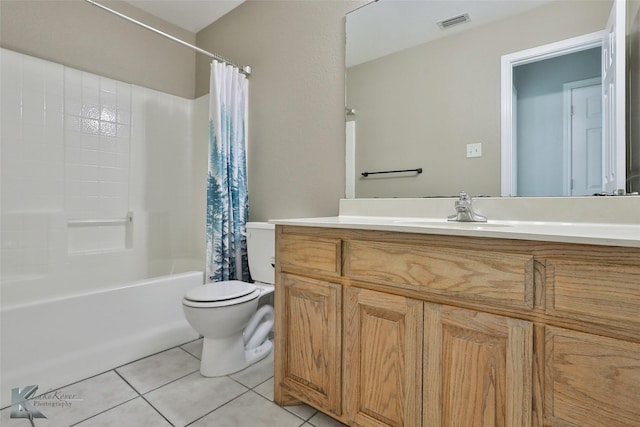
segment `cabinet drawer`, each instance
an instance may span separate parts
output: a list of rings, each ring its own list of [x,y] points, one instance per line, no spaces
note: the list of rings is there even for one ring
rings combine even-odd
[[[549,259],[546,263],[546,269],[547,299],[546,304],[548,314],[607,324],[613,322],[640,331],[640,265],[620,265],[608,263],[597,263],[575,260]]]
[[[341,263],[341,239],[317,238],[306,236],[280,234],[278,251],[281,262],[280,267],[283,271],[300,272],[309,271],[309,270],[331,276],[340,276],[341,271],[340,267]]]
[[[347,246],[347,261],[345,265],[345,274],[354,279],[426,291],[432,293],[469,299],[476,301],[495,302],[512,307],[533,308],[533,257],[529,255],[512,254],[465,249],[436,248],[418,245],[356,241],[350,241]]]

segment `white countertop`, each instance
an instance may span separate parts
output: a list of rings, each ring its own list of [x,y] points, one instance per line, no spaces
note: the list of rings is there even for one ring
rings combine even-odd
[[[272,224],[281,225],[387,231],[428,234],[498,238],[588,244],[633,247],[640,247],[640,225],[634,224],[576,223],[566,222],[518,221],[490,220],[485,223],[474,223],[450,222],[445,219],[438,218],[352,216],[343,215],[330,217],[271,220]]]
[[[271,220],[272,224],[300,226],[389,231],[415,233],[528,240],[631,247],[640,247],[640,196],[609,197],[501,198],[473,198],[474,211],[489,218],[488,223],[463,223],[446,221],[447,216],[454,213],[454,198],[341,199],[339,215],[330,217]]]

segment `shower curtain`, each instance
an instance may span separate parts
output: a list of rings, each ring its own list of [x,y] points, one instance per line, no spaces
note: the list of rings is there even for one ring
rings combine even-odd
[[[207,277],[214,282],[226,280],[249,280],[249,275],[246,245],[246,224],[248,216],[248,200],[246,159],[248,100],[248,79],[236,68],[214,60],[211,65],[210,89],[209,136],[209,156],[207,198]]]

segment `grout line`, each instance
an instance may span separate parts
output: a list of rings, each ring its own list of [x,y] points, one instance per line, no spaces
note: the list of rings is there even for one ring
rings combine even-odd
[[[182,349],[180,350],[187,351],[181,348],[181,346],[185,345],[197,340],[196,338],[196,340],[192,340],[178,345],[161,350],[139,358],[129,362],[125,363],[114,368],[112,368],[113,370],[121,368],[130,364],[132,364],[149,357],[157,355],[164,352],[178,348]],[[190,354],[192,353],[186,352]]]
[[[185,427],[189,426],[205,417],[230,403],[244,395],[253,391],[247,388],[247,390],[242,393],[223,403],[217,407],[196,419],[189,423],[185,425]]]
[[[114,372],[120,376],[124,382],[128,384],[138,395],[141,398],[155,411],[172,426],[173,426],[173,422],[172,424],[152,403],[147,400],[143,394],[142,394],[132,385],[119,373],[114,370]]]
[[[118,372],[114,369],[113,371],[130,387],[133,389],[138,396],[142,396],[140,392],[125,378],[124,379],[123,375]]]
[[[197,369],[193,371],[174,379],[166,383],[154,388],[147,391],[139,395],[143,396],[150,393],[155,391],[168,385],[178,381],[199,371]]]
[[[111,410],[130,402],[134,400],[139,398],[140,396],[139,395],[120,403],[114,406],[101,411],[82,420],[72,424],[71,425],[70,427],[72,427],[82,423],[98,416]]]
[[[199,340],[202,338],[198,338],[200,339],[197,339],[181,345],[179,348],[187,353],[198,360],[199,361],[201,361],[201,357],[199,357],[187,350],[181,347]]]

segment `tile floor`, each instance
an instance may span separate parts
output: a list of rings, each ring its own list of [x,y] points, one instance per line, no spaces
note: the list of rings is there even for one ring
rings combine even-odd
[[[202,349],[202,340],[197,340],[147,357],[51,392],[47,399],[39,400],[46,405],[37,407],[47,418],[33,419],[36,427],[68,426],[91,427],[167,427],[171,426],[216,427],[331,427],[344,425],[305,405],[281,407],[273,403],[273,355],[242,371],[225,377],[213,378],[202,377],[199,372],[199,359]],[[31,427],[31,422],[26,419],[10,418],[10,407],[0,411],[0,425],[10,427]],[[62,406],[52,406],[53,401],[63,402]]]

